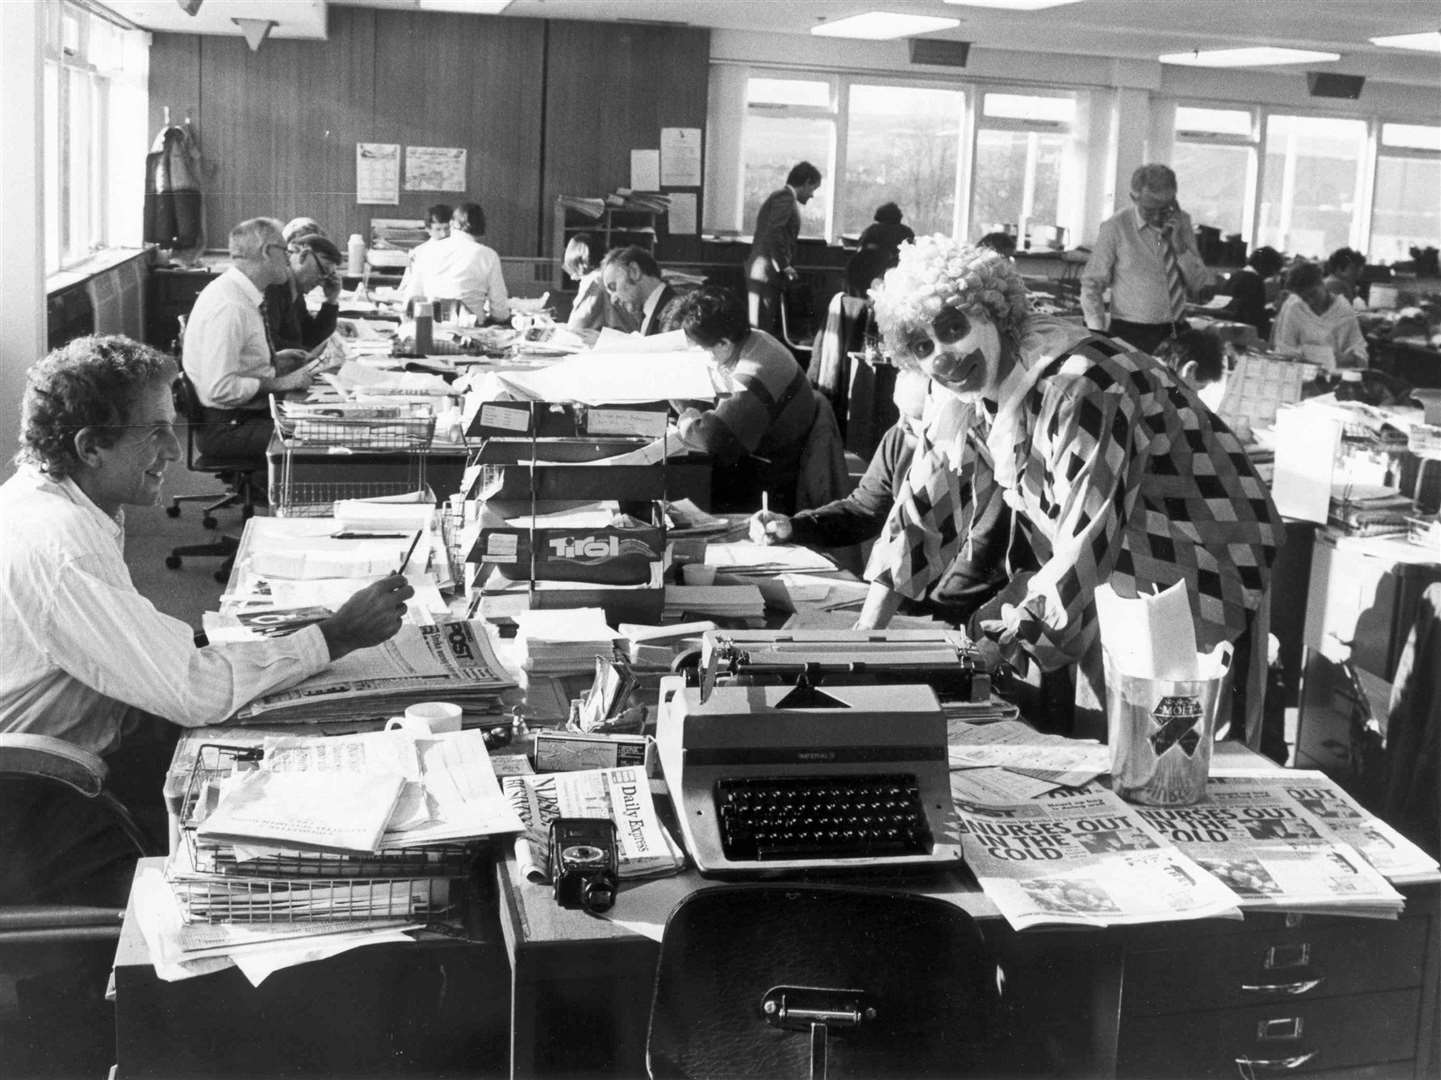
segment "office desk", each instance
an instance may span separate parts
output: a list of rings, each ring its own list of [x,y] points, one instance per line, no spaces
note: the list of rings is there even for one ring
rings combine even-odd
[[[117,1080],[190,1080],[204,1076],[260,1077],[406,1076],[489,1077],[504,1075],[506,958],[489,896],[469,908],[468,941],[429,933],[412,945],[388,944],[362,948],[319,962],[278,971],[256,988],[235,968],[178,982],[163,982],[156,975],[132,905],[127,911],[114,965]],[[158,866],[164,860],[148,858],[141,865]]]
[[[1399,921],[1252,913],[1243,920],[1209,920],[1109,929],[1014,932],[964,870],[934,876],[863,880],[864,884],[918,889],[957,904],[975,917],[1006,967],[1020,1051],[1044,1050],[1044,1059],[1024,1063],[1027,1069],[1077,1077],[1237,1076],[1237,1056],[1289,1057],[1298,1043],[1318,1052],[1297,1072],[1356,1077],[1427,1077],[1435,1074],[1438,944],[1438,886],[1406,887],[1407,911]],[[501,930],[511,962],[511,1067],[514,1078],[565,1073],[642,1076],[649,1001],[659,946],[655,939],[555,905],[548,888],[523,881],[512,858],[497,864]],[[1293,981],[1280,971],[1267,977],[1265,969],[1300,963],[1301,955],[1322,981],[1301,993],[1247,991],[1242,984]],[[710,883],[693,874],[623,887],[614,915],[625,919],[627,890],[670,889],[675,898]],[[1217,759],[1228,764],[1269,764],[1233,742],[1218,746]],[[1261,1029],[1271,1032],[1270,1055],[1256,1053]],[[1300,1039],[1279,1037],[1294,1027]]]

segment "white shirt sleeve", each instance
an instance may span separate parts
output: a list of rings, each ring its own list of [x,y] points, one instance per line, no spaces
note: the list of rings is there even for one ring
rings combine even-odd
[[[75,559],[59,569],[43,621],[47,651],[55,664],[101,694],[188,727],[221,723],[256,697],[294,683],[323,669],[330,660],[322,632],[315,625],[281,638],[196,648],[191,628],[179,620],[166,616],[133,589],[107,583]]]
[[[487,287],[490,318],[499,321],[509,320],[511,313],[507,289],[503,274],[502,264],[498,255],[491,256]]]
[[[1082,273],[1081,280],[1081,305],[1086,326],[1094,330],[1103,331],[1108,327],[1108,317],[1103,294],[1111,283],[1114,273],[1116,257],[1116,242],[1114,226],[1108,221],[1100,226],[1095,245]]]

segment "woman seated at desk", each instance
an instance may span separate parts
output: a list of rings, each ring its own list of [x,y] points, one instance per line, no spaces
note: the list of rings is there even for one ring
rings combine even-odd
[[[768,333],[750,327],[745,300],[724,287],[706,285],[683,296],[674,313],[689,342],[708,351],[716,368],[734,384],[731,395],[710,408],[683,407],[678,422],[680,440],[690,449],[715,455],[717,462],[713,475],[712,505],[715,510],[751,510],[760,503],[762,491],[768,494],[772,505],[783,514],[795,511],[802,455],[817,412],[818,398],[791,352]]]
[[[1315,263],[1305,262],[1294,267],[1287,277],[1288,295],[1276,317],[1274,347],[1279,354],[1299,356],[1320,366],[1329,373],[1347,367],[1366,367],[1369,361],[1368,350],[1353,307],[1344,297],[1335,295],[1327,288],[1321,267]]]
[[[874,295],[878,325],[893,356],[904,366],[919,368],[955,400],[954,436],[938,439],[908,474],[866,573],[873,584],[860,625],[884,626],[904,596],[921,597],[966,546],[969,510],[1000,486],[1040,565],[1035,574],[1019,574],[972,618],[972,630],[1009,661],[1050,671],[1075,670],[1075,734],[1103,735],[1101,653],[1092,594],[1103,581],[1127,598],[1184,581],[1200,650],[1253,633],[1264,643],[1264,628],[1255,626],[1281,536],[1281,518],[1236,437],[1197,399],[1196,392],[1151,357],[1077,326],[1031,314],[1026,288],[1009,259],[935,235],[902,247],[900,263]],[[961,484],[965,463],[974,455],[970,484]],[[1260,724],[1259,706],[1247,718]]]

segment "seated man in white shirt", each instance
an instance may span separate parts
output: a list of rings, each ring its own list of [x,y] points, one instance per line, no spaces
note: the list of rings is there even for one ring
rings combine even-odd
[[[269,394],[308,388],[316,369],[301,349],[274,351],[263,306],[265,290],[274,285],[289,284],[291,275],[288,248],[282,237],[280,223],[259,217],[240,223],[229,236],[230,267],[201,291],[187,320],[183,342],[183,363],[204,411],[204,425],[197,437],[203,453],[216,457],[250,459],[262,470],[273,426],[269,410]]]
[[[23,400],[19,470],[0,487],[0,641],[4,641],[4,663],[0,665],[0,732],[46,734],[105,757],[111,767],[111,788],[136,812],[163,823],[162,782],[177,728],[221,723],[250,700],[307,678],[351,651],[381,643],[397,632],[411,587],[397,574],[361,589],[332,616],[289,636],[197,648],[191,627],[159,612],[134,588],[122,554],[125,506],[158,503],[166,468],[181,457],[170,387],[176,373],[172,359],[129,338],[111,336],[78,338],[30,368]],[[0,899],[38,859],[57,893],[88,890],[126,849],[106,842],[84,806],[60,812],[24,803],[0,806]]]
[[[1368,351],[1354,308],[1344,296],[1333,294],[1327,287],[1322,269],[1317,263],[1303,262],[1292,268],[1287,277],[1288,295],[1277,314],[1274,329],[1274,348],[1277,353],[1301,357],[1319,365],[1327,372],[1334,372],[1341,368],[1365,368],[1368,363]]]
[[[413,298],[460,300],[479,321],[507,323],[511,314],[508,294],[499,256],[494,250],[479,241],[486,231],[484,211],[478,203],[465,202],[453,210],[449,235],[441,239],[430,239],[413,250],[409,269],[397,294],[403,303]]]

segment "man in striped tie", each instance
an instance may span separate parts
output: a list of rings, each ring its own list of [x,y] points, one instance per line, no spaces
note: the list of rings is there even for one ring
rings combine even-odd
[[[1208,273],[1198,252],[1190,217],[1177,205],[1177,181],[1174,172],[1164,164],[1144,164],[1131,176],[1131,204],[1101,224],[1093,251],[1082,274],[1082,304],[1086,325],[1150,354],[1161,342],[1188,328],[1183,318],[1185,303],[1208,279]],[[1109,288],[1110,300],[1108,313],[1104,295]]]

